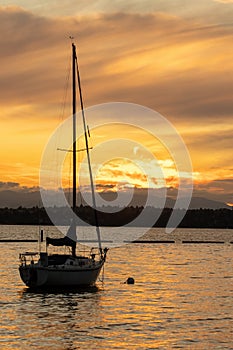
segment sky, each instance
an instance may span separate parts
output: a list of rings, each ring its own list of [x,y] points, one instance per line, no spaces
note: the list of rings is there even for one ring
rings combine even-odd
[[[70,61],[70,34],[74,37],[77,45],[85,107],[109,102],[127,102],[141,105],[158,112],[174,126],[183,139],[193,162],[194,195],[233,204],[232,146],[233,134],[233,48],[232,44],[233,28],[232,24],[233,0],[182,0],[108,1],[104,0],[94,1],[73,0],[61,1],[26,1],[1,1],[0,10],[0,62],[1,68],[0,91],[0,132],[1,146],[0,191],[10,190],[27,193],[36,190],[39,185],[39,171],[42,152],[50,136],[61,121],[70,115],[68,86]],[[137,146],[134,145],[134,157],[130,160],[116,161],[110,160],[100,170],[97,177],[99,189],[120,189],[127,182],[141,189],[149,184],[144,181],[145,175],[131,162],[137,158]],[[133,138],[154,153],[165,175],[165,184],[158,181],[156,169],[154,174],[156,186],[166,186],[171,190],[177,187],[175,166],[171,157],[160,143],[139,132]],[[153,172],[153,161],[150,161],[146,171]],[[118,134],[129,135],[129,130],[118,130]],[[96,130],[92,133],[98,141],[101,136]],[[105,129],[103,139],[113,131]],[[99,142],[92,141],[94,146]]]

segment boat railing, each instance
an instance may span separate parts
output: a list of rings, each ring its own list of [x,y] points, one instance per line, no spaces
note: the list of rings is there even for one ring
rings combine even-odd
[[[20,253],[19,255],[20,265],[27,266],[25,265],[31,264],[35,264],[33,263],[38,262],[39,257],[39,253],[37,252],[26,252],[24,253]]]
[[[93,258],[93,256],[97,256],[95,257],[101,256],[100,252],[98,248],[91,248],[90,250],[84,249],[78,249],[77,254],[78,257],[80,254],[80,257]]]

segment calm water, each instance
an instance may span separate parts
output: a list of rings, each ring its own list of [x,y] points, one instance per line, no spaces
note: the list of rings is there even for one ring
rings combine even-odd
[[[77,292],[37,293],[29,292],[22,283],[18,274],[18,253],[36,249],[36,243],[0,243],[0,312],[0,349],[52,349],[56,350],[89,349],[233,349],[233,272],[232,268],[233,252],[233,244],[227,243],[233,240],[233,230],[177,230],[174,235],[165,236],[161,230],[152,229],[145,238],[176,238],[177,244],[132,244],[110,250],[104,272],[104,284],[98,281],[98,288]],[[0,226],[0,238],[22,238],[23,233],[27,238],[37,236],[37,227]],[[191,239],[189,237],[211,239],[227,242],[224,244],[181,244],[179,239]],[[136,282],[133,286],[123,283],[128,276],[133,276]]]

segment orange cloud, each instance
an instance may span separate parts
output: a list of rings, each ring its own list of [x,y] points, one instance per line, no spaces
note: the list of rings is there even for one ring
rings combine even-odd
[[[77,39],[83,91],[86,106],[109,101],[129,101],[150,107],[165,115],[180,131],[191,153],[195,171],[200,173],[198,181],[229,178],[231,171],[230,166],[232,158],[232,90],[233,86],[232,71],[232,26],[225,21],[220,25],[207,25],[164,13],[144,14],[114,13],[79,16],[46,18],[15,7],[0,9],[0,29],[3,34],[0,39],[1,50],[0,113],[1,128],[0,135],[3,146],[0,151],[2,166],[0,173],[1,181],[15,181],[25,185],[37,185],[40,157],[46,140],[62,118],[70,114],[69,102],[71,96],[67,91],[67,102],[64,114],[61,107],[64,96],[64,87],[69,86],[68,74],[70,49],[67,38],[71,32]],[[146,144],[152,152],[158,152],[161,161],[168,159],[165,150],[151,138],[147,136]],[[143,178],[133,171],[128,171],[126,176],[132,176],[140,187]],[[172,184],[174,174],[169,170],[166,176]],[[143,133],[138,132],[137,137],[140,142],[144,137]],[[96,135],[98,140],[104,140],[104,136]],[[122,135],[127,132],[121,130]]]

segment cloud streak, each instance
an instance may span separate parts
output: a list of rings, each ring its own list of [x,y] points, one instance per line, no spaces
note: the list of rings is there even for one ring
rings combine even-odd
[[[167,117],[183,134],[194,160],[194,170],[211,173],[213,178],[230,176],[229,163],[231,159],[233,131],[231,127],[232,119],[232,95],[233,85],[232,72],[233,66],[232,27],[227,20],[217,25],[210,24],[203,26],[203,21],[190,20],[172,15],[168,11],[152,13],[132,13],[132,2],[128,2],[128,9],[120,8],[121,12],[112,11],[101,14],[96,11],[91,15],[86,12],[84,16],[44,17],[18,7],[0,8],[0,29],[3,34],[0,39],[1,50],[0,55],[1,66],[0,95],[0,118],[3,126],[0,135],[5,145],[8,145],[7,127],[14,136],[15,147],[19,152],[14,155],[9,142],[9,149],[1,150],[1,158],[5,167],[0,175],[4,178],[9,163],[9,154],[11,154],[11,163],[22,163],[22,170],[31,167],[32,171],[39,167],[40,154],[47,137],[56,125],[61,103],[69,65],[69,45],[68,38],[70,34],[74,35],[77,39],[82,82],[86,106],[111,101],[125,101],[141,104],[156,110]],[[24,179],[25,183],[31,179],[32,185],[36,185],[31,172]],[[14,181],[12,179],[2,178],[5,182]],[[220,168],[213,172],[213,165]],[[30,121],[30,131],[26,125]],[[222,8],[224,4],[216,4]]]
[[[231,43],[232,37],[232,26],[225,25],[200,27],[180,19],[163,14],[145,15],[136,15],[120,13],[108,15],[99,15],[94,18],[79,18],[51,19],[40,17],[16,8],[0,11],[1,31],[8,35],[1,37],[0,43],[3,50],[0,58],[3,71],[0,88],[2,92],[0,98],[2,103],[10,103],[56,104],[61,97],[65,79],[64,73],[68,63],[67,56],[68,42],[64,39],[72,33],[76,36],[80,50],[80,63],[82,67],[82,71],[84,90],[89,92],[86,98],[87,105],[115,100],[123,100],[140,103],[156,109],[163,113],[185,119],[187,115],[200,118],[211,116],[216,119],[220,114],[227,117],[231,116],[231,91],[233,83],[230,74],[233,68]]]

